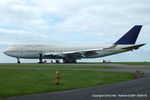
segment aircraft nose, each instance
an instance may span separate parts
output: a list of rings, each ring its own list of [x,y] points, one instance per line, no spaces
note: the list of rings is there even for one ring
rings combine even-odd
[[[3,53],[7,55],[8,53],[8,51],[6,49]]]
[[[7,55],[9,55],[9,53],[10,53],[8,49],[6,49],[3,53]]]

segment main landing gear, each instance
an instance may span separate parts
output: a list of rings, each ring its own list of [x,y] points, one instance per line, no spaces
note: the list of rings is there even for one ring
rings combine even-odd
[[[66,63],[77,63],[76,59],[69,57],[67,57],[63,59],[63,62]]]
[[[17,63],[20,64],[20,61],[18,57],[17,59]]]

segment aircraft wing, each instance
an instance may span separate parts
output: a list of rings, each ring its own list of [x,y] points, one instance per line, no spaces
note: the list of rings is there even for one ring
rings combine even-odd
[[[137,45],[131,46],[123,48],[122,49],[128,50],[139,49],[140,47],[146,45],[144,44],[139,44]]]
[[[77,51],[63,52],[64,55],[69,56],[70,55],[71,56],[75,56],[81,58],[82,57],[86,57],[92,55],[96,55],[97,53],[97,51],[103,50],[100,48],[97,49],[90,49]]]
[[[51,52],[43,53],[43,57],[46,58],[63,58],[68,56],[71,57],[80,58],[89,56],[94,55],[98,54],[97,53],[97,51],[103,50],[101,49],[87,49],[85,50],[73,51],[63,52],[55,53]]]

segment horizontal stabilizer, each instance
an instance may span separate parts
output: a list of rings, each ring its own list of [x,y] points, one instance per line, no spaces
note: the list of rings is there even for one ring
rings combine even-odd
[[[128,47],[127,47],[121,49],[131,50],[135,49],[139,49],[139,47],[146,45],[144,44],[139,44],[137,45],[136,45]]]

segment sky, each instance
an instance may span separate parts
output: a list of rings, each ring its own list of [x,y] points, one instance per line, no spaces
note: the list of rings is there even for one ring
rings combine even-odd
[[[88,61],[93,62],[102,61],[102,59],[114,61],[122,61],[120,62],[129,61],[150,61],[150,57],[148,56],[150,53],[149,39],[150,37],[150,0],[0,0],[0,63],[7,63],[5,62],[11,63],[16,62],[16,58],[9,57],[3,54],[3,51],[8,48],[14,44],[23,43],[45,43],[61,45],[85,45],[92,44],[97,45],[112,44],[115,42],[131,28],[135,25],[143,25],[143,27],[136,43],[146,43],[146,45],[137,50],[133,52],[132,51],[124,53],[106,57],[93,59],[85,59],[79,61]],[[22,62],[36,62],[39,60],[27,60],[21,59]]]

